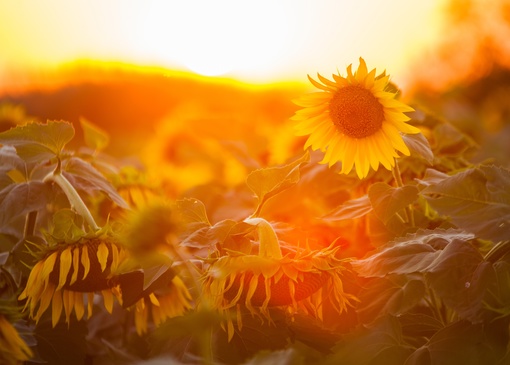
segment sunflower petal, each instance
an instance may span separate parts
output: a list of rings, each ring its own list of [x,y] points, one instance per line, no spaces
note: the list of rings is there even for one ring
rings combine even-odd
[[[71,279],[69,283],[71,285],[75,283],[77,281],[78,277],[79,268],[80,254],[80,249],[79,247],[75,247],[73,251],[73,261],[72,268],[73,266],[73,271]]]
[[[103,297],[104,305],[107,312],[111,314],[113,309],[113,295],[111,291],[109,290],[102,290],[101,292]]]
[[[52,301],[52,327],[55,327],[59,320],[61,315],[63,306],[62,305],[62,293],[61,291],[57,291],[54,295]]]
[[[97,252],[97,258],[100,264],[102,273],[106,269],[107,261],[108,261],[109,251],[107,245],[103,242],[101,242],[98,247]]]
[[[313,85],[319,89],[326,91],[333,91],[335,90],[331,88],[318,82],[308,75],[307,75],[309,80]]]
[[[361,56],[359,59],[360,64],[356,73],[356,79],[360,82],[364,82],[368,72],[367,67],[367,66],[364,59]]]
[[[73,260],[72,258],[71,247],[67,248],[61,252],[60,257],[60,272],[59,281],[58,285],[56,289],[57,290],[61,289],[67,281],[67,279]]]
[[[84,268],[84,273],[82,279],[85,279],[87,276],[90,270],[90,261],[88,253],[89,252],[88,247],[89,246],[84,246],[82,252],[81,258],[81,262]]]

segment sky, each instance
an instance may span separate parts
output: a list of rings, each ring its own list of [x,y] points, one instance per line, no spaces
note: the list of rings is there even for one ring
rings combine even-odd
[[[264,83],[278,81],[306,81],[306,75],[319,73],[328,76],[338,71],[345,72],[345,67],[352,63],[357,66],[360,55],[365,59],[369,68],[386,69],[396,81],[404,82],[411,63],[438,38],[441,31],[441,11],[445,0],[271,0],[244,1],[240,0],[72,0],[0,0],[0,81],[21,70],[41,70],[55,68],[64,63],[81,59],[115,61],[189,71],[208,76],[220,75],[254,83]]]

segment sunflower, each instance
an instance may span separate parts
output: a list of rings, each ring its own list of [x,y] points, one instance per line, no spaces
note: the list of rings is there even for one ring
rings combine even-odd
[[[259,241],[258,254],[239,254],[222,256],[210,266],[204,277],[204,296],[211,306],[226,316],[228,338],[231,339],[234,333],[234,320],[240,331],[242,328],[241,308],[245,308],[250,313],[272,323],[269,308],[279,307],[290,313],[303,312],[322,320],[322,307],[324,300],[328,300],[339,314],[344,311],[354,297],[344,292],[341,276],[345,268],[342,260],[335,258],[336,248],[329,247],[321,250],[289,250],[284,256],[273,227],[262,218],[251,218],[244,221],[257,227]],[[235,313],[231,313],[230,309],[236,309]]]
[[[295,104],[304,108],[296,112],[292,119],[298,122],[296,126],[297,135],[309,136],[304,148],[319,149],[325,153],[322,163],[327,163],[331,166],[339,161],[343,162],[341,172],[347,174],[355,167],[357,175],[361,179],[367,176],[370,168],[377,170],[380,164],[390,171],[395,165],[395,158],[399,157],[397,151],[405,155],[411,154],[400,133],[418,134],[420,130],[406,123],[410,118],[403,113],[415,110],[395,98],[397,93],[390,89],[389,76],[384,72],[377,76],[375,68],[368,73],[365,61],[360,57],[360,64],[357,71],[353,74],[351,64],[347,68],[347,77],[333,74],[333,81],[318,74],[319,82],[308,76],[311,83],[321,91],[308,94],[295,101]]]
[[[24,341],[14,326],[10,322],[4,314],[0,314],[0,363],[7,365],[17,365],[29,360],[34,356],[31,350]]]
[[[104,305],[107,311],[111,314],[113,307],[114,294],[110,281],[112,274],[125,257],[126,253],[114,240],[108,237],[82,237],[78,241],[71,243],[62,242],[46,249],[41,258],[32,269],[25,288],[18,299],[22,300],[27,299],[24,310],[29,309],[30,317],[38,321],[51,304],[53,327],[59,322],[63,310],[65,314],[66,322],[70,323],[70,317],[74,309],[77,320],[81,320],[85,313],[85,303],[87,307],[87,316],[91,317],[94,296],[94,292],[100,292],[103,297]]]
[[[191,309],[191,296],[182,279],[175,275],[164,292],[159,291],[151,293],[147,296],[142,298],[133,306],[135,313],[135,326],[138,336],[147,332],[149,317],[151,317],[154,324],[158,326],[167,319],[183,315],[187,310]]]

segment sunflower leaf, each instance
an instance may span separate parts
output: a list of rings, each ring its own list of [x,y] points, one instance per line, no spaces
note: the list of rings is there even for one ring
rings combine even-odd
[[[310,161],[310,156],[308,150],[304,155],[298,159],[286,165],[253,170],[248,176],[246,182],[249,188],[255,193],[258,200],[258,204],[253,216],[257,216],[265,202],[272,197],[296,184],[300,178],[300,167]]]
[[[45,124],[33,123],[22,126],[18,126],[0,134],[0,143],[13,146],[15,147],[18,155],[27,162],[39,162],[50,159],[60,154],[66,144],[74,137],[75,131],[71,123],[62,121],[49,121]]]
[[[417,350],[409,357],[405,363],[410,365],[427,364],[449,364],[454,365],[477,364],[502,364],[499,360],[504,354],[504,349],[496,345],[494,336],[488,336],[482,324],[472,324],[466,321],[459,321],[451,324],[435,333],[426,344]]]
[[[494,166],[483,166],[479,168],[469,169],[444,179],[436,184],[426,187],[421,193],[432,207],[439,213],[450,217],[451,221],[460,228],[486,239],[496,242],[510,239],[510,171]]]
[[[211,225],[208,218],[205,206],[200,200],[192,198],[185,198],[176,201],[175,205],[176,209],[176,214],[180,223],[185,227],[185,232],[190,233],[206,227],[210,227]]]
[[[0,191],[0,228],[11,221],[15,218],[30,212],[45,210],[48,204],[54,195],[50,185],[39,181],[29,181],[23,183],[13,184],[9,185]]]
[[[422,300],[425,293],[425,286],[423,281],[409,278],[403,275],[389,275],[382,278],[375,278],[365,284],[359,295],[360,303],[357,309],[358,316],[362,323],[370,323],[376,319],[383,315],[389,314],[398,316],[407,312]]]
[[[404,364],[406,359],[412,352],[404,340],[400,323],[394,316],[387,315],[380,318],[368,326],[360,326],[358,330],[348,334],[344,338],[339,344],[333,353],[324,364],[330,365],[339,364],[355,364],[360,365],[383,364]]]
[[[107,133],[96,126],[86,119],[82,117],[79,120],[83,131],[85,143],[87,146],[94,150],[100,151],[104,149],[108,145],[109,141],[109,137]]]
[[[382,247],[376,252],[368,257],[360,260],[356,260],[350,263],[360,276],[367,277],[383,277],[389,274],[409,274],[417,272],[423,272],[438,259],[442,251],[447,245],[455,240],[463,242],[473,238],[473,235],[457,230],[449,230],[438,229],[434,230],[424,230],[407,236],[394,241]]]
[[[408,185],[401,187],[392,187],[386,183],[378,182],[370,186],[368,192],[368,196],[372,204],[374,211],[378,218],[386,224],[392,217],[407,206],[415,201],[418,197],[418,189],[416,186]]]
[[[128,209],[128,205],[106,178],[93,166],[89,163],[79,158],[71,157],[65,165],[65,171],[63,172],[65,176],[75,188],[90,194],[99,191],[104,193],[115,203],[121,208]]]
[[[428,141],[422,133],[418,133],[416,134],[405,134],[402,136],[406,145],[407,145],[411,152],[411,155],[414,155],[423,159],[430,165],[432,165],[434,161],[434,155],[431,149],[430,145]]]

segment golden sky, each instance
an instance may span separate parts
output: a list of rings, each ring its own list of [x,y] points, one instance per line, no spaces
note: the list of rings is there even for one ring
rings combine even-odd
[[[441,20],[440,13],[444,0],[261,0],[253,1],[231,0],[71,0],[1,0],[0,5],[0,78],[26,68],[34,70],[51,68],[78,59],[97,59],[167,67],[179,70],[188,70],[205,75],[222,75],[254,83],[289,80],[306,81],[306,75],[318,72],[328,76],[353,62],[356,66],[361,55],[366,61],[369,68],[386,69],[397,82],[404,79],[407,66],[432,44],[440,31]]]

